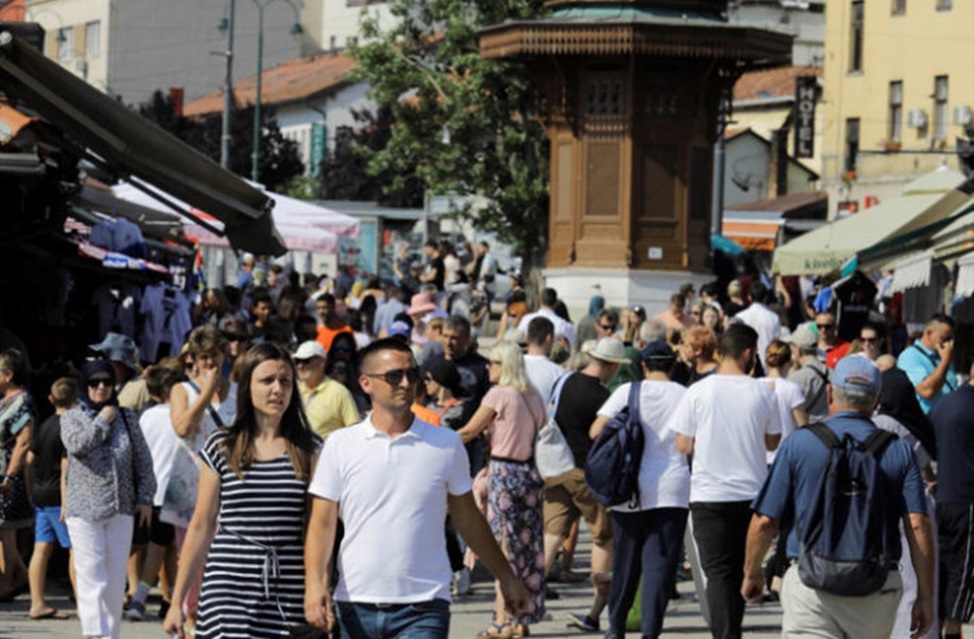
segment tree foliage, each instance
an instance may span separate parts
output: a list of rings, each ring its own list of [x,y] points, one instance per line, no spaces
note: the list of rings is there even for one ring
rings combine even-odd
[[[545,248],[548,199],[548,143],[542,124],[535,117],[536,95],[530,78],[517,63],[482,60],[478,49],[478,29],[510,19],[537,17],[542,11],[543,0],[391,0],[389,6],[397,25],[382,33],[374,21],[364,21],[358,42],[349,51],[358,62],[360,78],[372,86],[371,98],[391,113],[394,121],[388,141],[382,149],[366,152],[371,175],[390,175],[387,189],[402,190],[411,168],[433,194],[481,195],[490,201],[486,209],[468,212],[477,227],[495,232],[529,259],[539,256]]]
[[[367,110],[352,110],[355,127],[342,126],[335,131],[334,150],[328,149],[322,161],[319,176],[318,195],[321,199],[375,201],[384,206],[397,207],[422,207],[424,200],[424,183],[417,174],[415,163],[405,163],[396,167],[388,166],[373,176],[369,172],[369,156],[386,149],[392,134],[393,116],[390,107],[382,105],[374,112]],[[396,176],[397,168],[401,173]]]
[[[149,100],[137,107],[140,114],[215,161],[219,162],[222,131],[222,114],[218,113],[196,118],[189,118],[177,115],[172,99],[160,91],[155,91]],[[260,163],[260,180],[271,191],[284,192],[292,180],[302,175],[304,168],[296,143],[282,136],[273,107],[262,105],[261,114],[262,129]],[[251,174],[254,106],[249,105],[244,107],[235,106],[230,113],[231,136],[228,170],[248,179]]]

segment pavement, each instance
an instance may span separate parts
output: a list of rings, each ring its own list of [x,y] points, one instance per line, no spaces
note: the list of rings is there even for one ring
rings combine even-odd
[[[601,638],[607,625],[606,614],[601,617],[601,633],[586,633],[568,628],[566,622],[568,613],[586,614],[591,603],[591,590],[586,582],[567,584],[556,583],[551,587],[560,594],[560,599],[547,601],[548,619],[530,627],[532,637],[567,638]],[[23,595],[11,603],[0,603],[0,638],[47,639],[76,638],[81,634],[78,619],[35,621],[28,619],[29,595]],[[491,620],[493,605],[493,583],[486,572],[478,569],[474,575],[473,594],[458,598],[452,605],[451,639],[473,639]],[[707,639],[711,636],[700,614],[693,591],[693,583],[689,581],[677,585],[682,598],[672,601],[666,617],[662,637],[689,639]],[[780,636],[781,610],[777,603],[748,607],[744,621],[744,638]],[[160,621],[152,617],[158,610],[158,595],[150,597],[147,611],[151,620],[142,622],[123,622],[121,637],[125,639],[164,639]],[[64,583],[52,579],[48,585],[48,602],[59,610],[72,610]],[[583,530],[576,553],[574,571],[580,574],[588,574],[590,541]],[[639,633],[629,633],[634,638]]]

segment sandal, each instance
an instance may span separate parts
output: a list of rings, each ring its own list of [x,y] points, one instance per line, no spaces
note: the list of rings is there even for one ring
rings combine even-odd
[[[515,635],[513,627],[509,622],[503,623],[492,622],[485,630],[479,632],[476,636],[479,639],[510,639],[516,636],[524,636],[522,635]]]

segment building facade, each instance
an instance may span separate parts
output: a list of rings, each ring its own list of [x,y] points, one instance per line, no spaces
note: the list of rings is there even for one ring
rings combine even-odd
[[[973,123],[974,93],[974,2],[959,0],[888,0],[870,3],[863,0],[830,0],[826,12],[826,50],[823,107],[825,114],[822,167],[823,187],[830,192],[830,198],[849,208],[892,197],[909,181],[940,166],[958,167],[955,138],[964,135],[964,127]]]
[[[45,54],[97,88],[132,105],[147,101],[156,89],[167,93],[172,87],[182,88],[186,101],[208,94],[224,84],[226,64],[227,33],[219,28],[227,12],[227,0],[124,0],[25,0],[27,20],[39,23],[46,31]],[[311,46],[305,30],[295,36],[293,26],[301,20],[300,5],[287,2],[272,2],[264,11],[263,66],[269,67],[282,61],[298,57]],[[234,77],[255,75],[257,64],[258,10],[253,2],[236,0],[235,7]],[[306,5],[324,0],[306,0]]]
[[[336,51],[346,48],[358,35],[361,22],[365,16],[376,19],[380,28],[384,31],[392,28],[396,24],[386,0],[305,0],[302,12],[302,23],[306,29],[311,45],[319,50]]]

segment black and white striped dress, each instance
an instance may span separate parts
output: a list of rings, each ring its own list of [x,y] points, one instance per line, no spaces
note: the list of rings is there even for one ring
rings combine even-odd
[[[222,429],[210,436],[201,452],[202,460],[217,473],[221,481],[219,525],[206,561],[200,597],[196,638],[253,639],[288,636],[288,625],[304,622],[303,603],[304,590],[303,533],[307,484],[295,478],[294,469],[287,454],[270,461],[256,461],[246,470],[243,482],[228,467],[221,443],[226,433]]]

